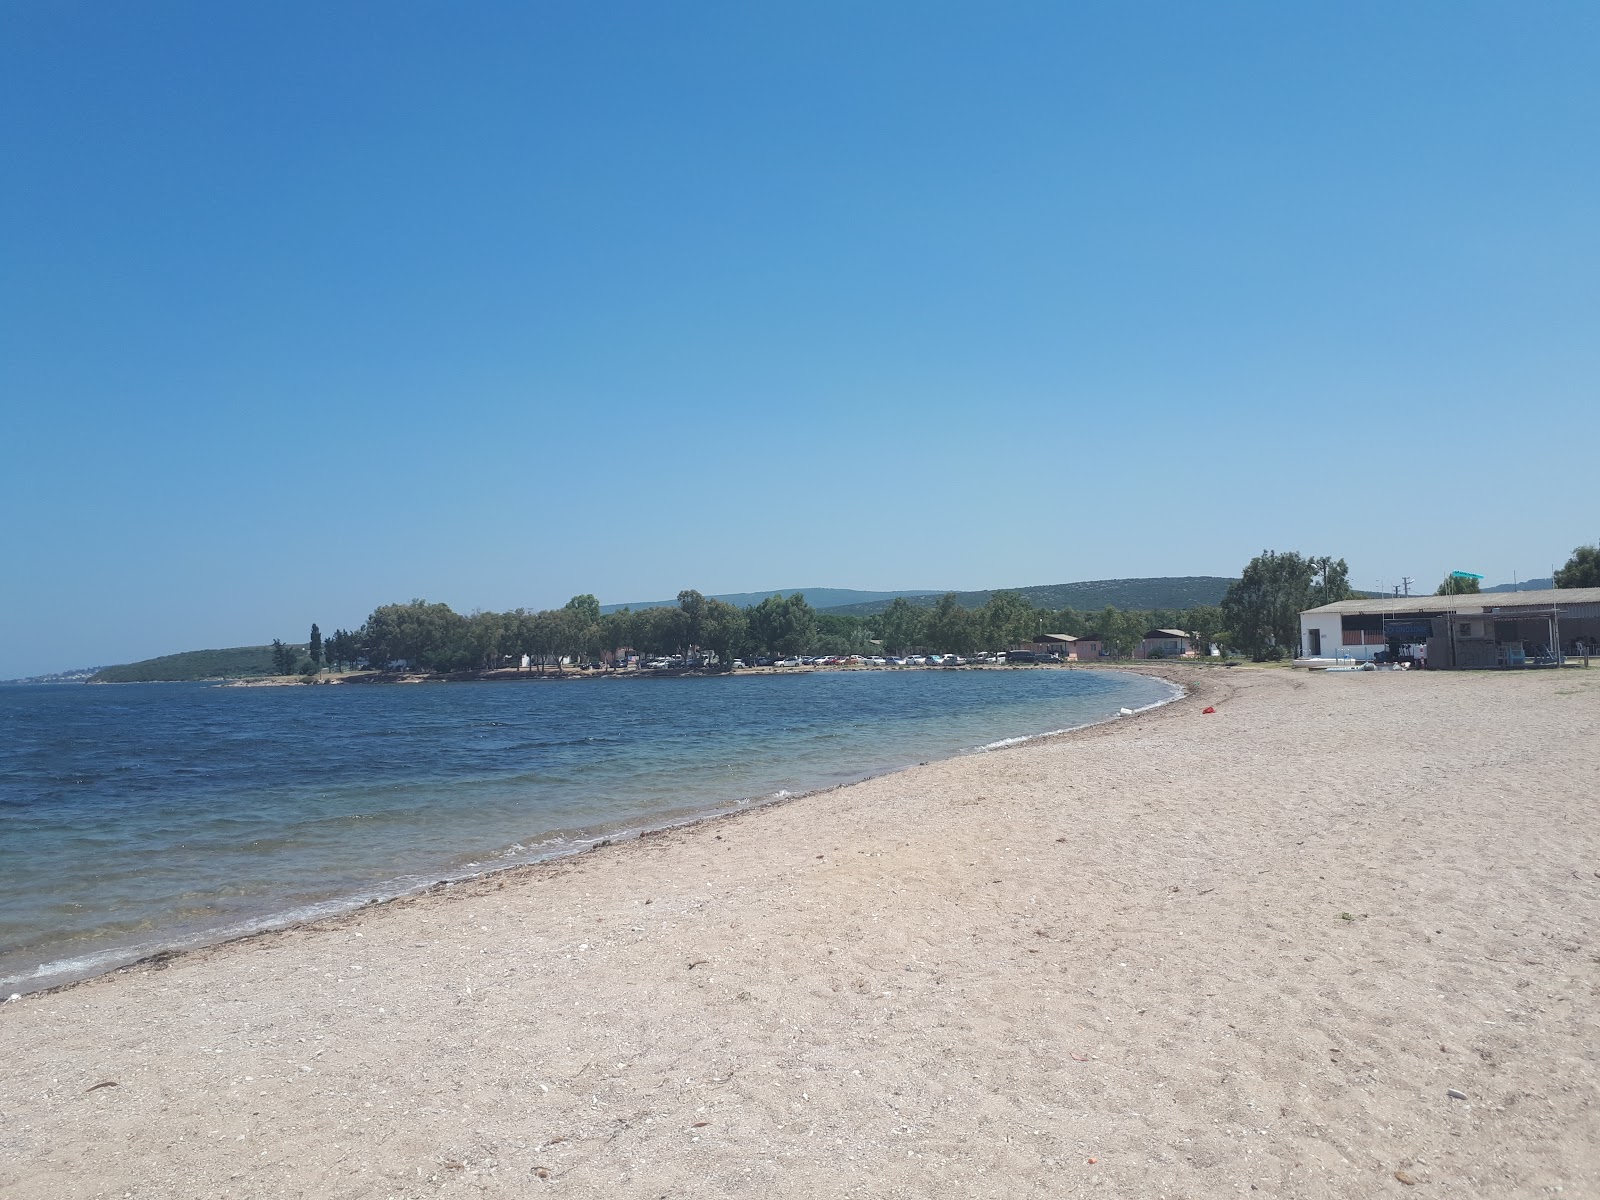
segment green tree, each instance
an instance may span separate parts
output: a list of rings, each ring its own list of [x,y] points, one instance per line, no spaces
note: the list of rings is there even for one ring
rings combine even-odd
[[[311,627],[308,645],[308,654],[313,665],[320,668],[324,657],[323,639],[317,624],[313,623]]]
[[[677,598],[679,607],[685,615],[686,643],[693,648],[704,644],[706,615],[708,602],[702,593],[693,589],[681,590]]]
[[[898,656],[924,645],[926,613],[903,597],[895,597],[881,615],[879,627],[882,646],[886,653]]]
[[[503,645],[507,640],[507,614],[481,611],[471,614],[466,618],[461,639],[451,665],[459,669],[485,669],[498,667]]]
[[[621,650],[635,647],[634,633],[635,615],[630,609],[625,608],[602,616],[600,624],[600,645],[614,667]]]
[[[445,669],[453,665],[460,652],[467,620],[446,605],[418,599],[406,604],[383,605],[374,610],[358,635],[369,660],[381,667],[392,661],[403,660],[423,669]]]
[[[748,622],[744,611],[729,603],[714,599],[705,599],[700,612],[700,641],[696,644],[715,655],[718,667],[723,671],[732,670],[732,664],[748,638]]]
[[[1480,581],[1474,577],[1458,575],[1453,573],[1443,579],[1435,594],[1441,596],[1476,594],[1481,591]]]
[[[970,653],[975,647],[977,624],[974,619],[974,614],[960,606],[955,593],[951,592],[942,596],[927,619],[925,639],[930,648],[938,652],[962,654]]]
[[[758,651],[779,656],[790,656],[808,653],[816,636],[816,613],[806,601],[802,593],[794,593],[788,597],[772,596],[746,610],[750,640]]]
[[[296,650],[275,637],[271,643],[272,651],[272,659],[275,675],[293,675],[297,657]]]
[[[602,616],[597,598],[590,593],[572,597],[563,608],[561,625],[562,637],[561,654],[580,660],[593,660],[601,654],[602,631],[601,626]]]
[[[669,656],[681,654],[687,649],[688,620],[682,609],[677,607],[659,607],[642,610],[635,614],[635,627],[633,633],[633,646],[642,654],[649,656]]]
[[[571,598],[564,607],[565,611],[575,614],[580,622],[585,625],[592,625],[600,623],[602,615],[598,599],[592,594],[581,594]]]
[[[1014,591],[1004,590],[994,593],[977,614],[980,635],[987,649],[1003,649],[1014,644],[1031,641],[1042,631],[1039,627],[1041,615],[1026,599]]]
[[[1350,598],[1347,567],[1343,559],[1306,558],[1297,553],[1264,551],[1246,565],[1240,579],[1230,585],[1222,603],[1223,620],[1234,644],[1259,659],[1293,654],[1299,642],[1299,613],[1309,608]]]
[[[324,641],[324,659],[331,666],[337,669],[350,665],[358,656],[354,635],[345,630],[338,629]]]
[[[1600,587],[1600,545],[1594,546],[1585,545],[1576,548],[1566,564],[1554,573],[1554,586],[1559,589]]]
[[[1112,658],[1126,658],[1131,656],[1149,626],[1146,614],[1131,610],[1121,610],[1108,606],[1094,619],[1094,631]]]

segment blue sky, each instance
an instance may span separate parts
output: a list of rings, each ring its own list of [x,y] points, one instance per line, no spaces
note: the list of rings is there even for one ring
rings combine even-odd
[[[987,587],[1135,575],[1230,574],[1264,546],[1346,556],[1360,587],[1469,568],[1496,580],[1540,574],[1600,533],[1593,477],[1600,371],[1600,10],[1593,5],[829,4],[12,5],[0,41],[0,227],[0,677],[355,625],[377,603],[423,595],[463,609],[550,605],[587,590],[608,601],[773,587]]]

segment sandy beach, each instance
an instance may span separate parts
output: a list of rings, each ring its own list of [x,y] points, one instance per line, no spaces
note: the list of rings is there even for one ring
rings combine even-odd
[[[364,910],[349,917],[200,951],[0,1006],[0,1195],[8,1197],[827,1197],[1600,1196],[1600,672],[1307,674],[1278,669],[1165,669],[1193,690],[1187,701],[1106,726],[905,772]]]

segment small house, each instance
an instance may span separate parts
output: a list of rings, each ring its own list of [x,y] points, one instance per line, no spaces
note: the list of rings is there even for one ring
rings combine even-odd
[[[1178,629],[1152,629],[1146,631],[1134,654],[1136,659],[1193,657],[1197,654],[1192,647],[1189,632]]]
[[[1057,655],[1063,661],[1076,660],[1080,657],[1077,648],[1082,639],[1063,633],[1039,634],[1032,643],[1030,648],[1036,653]]]

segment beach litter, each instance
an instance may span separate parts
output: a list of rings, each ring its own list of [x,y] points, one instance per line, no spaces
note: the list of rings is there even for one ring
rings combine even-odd
[[[113,1087],[119,1087],[118,1081],[102,1081],[86,1089],[85,1094],[104,1088]]]
[[[1454,1088],[1450,1088],[1445,1092],[1448,1098],[1459,1100],[1467,1100],[1468,1098],[1464,1092]]]
[[[1216,713],[1216,710],[1214,706],[1207,706],[1202,711],[1202,715],[1211,715]]]

